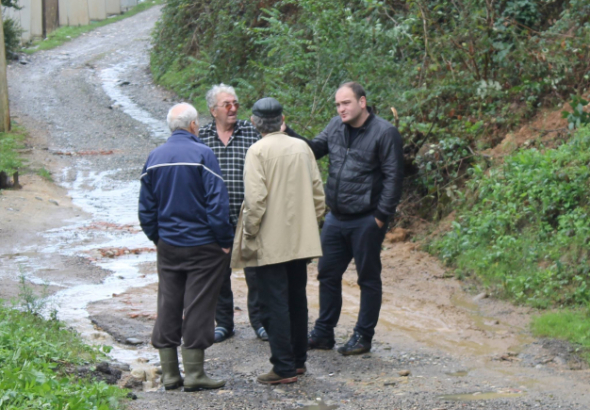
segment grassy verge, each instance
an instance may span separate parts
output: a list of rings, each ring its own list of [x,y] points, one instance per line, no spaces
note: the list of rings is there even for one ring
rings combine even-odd
[[[581,354],[590,364],[590,309],[583,311],[566,310],[561,312],[547,313],[533,320],[531,327],[535,336],[567,340],[580,347],[578,350]]]
[[[150,8],[156,5],[161,4],[163,0],[147,0],[144,2],[139,4],[123,14],[108,18],[105,20],[92,22],[88,25],[84,26],[67,26],[61,27],[48,35],[46,39],[34,41],[31,47],[25,48],[23,51],[28,54],[31,54],[37,51],[51,49],[80,36],[85,33],[95,29],[121,20],[132,16]]]
[[[0,409],[42,409],[89,409],[106,410],[119,408],[118,400],[126,393],[117,387],[94,381],[80,379],[68,373],[67,369],[72,369],[79,365],[95,362],[101,358],[101,353],[95,348],[85,345],[76,334],[65,329],[64,324],[53,320],[47,321],[34,314],[7,308],[0,303]]]
[[[465,196],[455,204],[457,211],[451,230],[428,244],[428,249],[439,256],[450,266],[454,268],[457,276],[473,278],[498,296],[538,308],[587,308],[590,302],[590,204],[587,199],[590,191],[590,126],[578,130],[568,142],[555,149],[523,149],[504,159],[502,164],[487,171],[476,166],[471,170],[472,176]],[[565,311],[544,315],[537,319],[534,326],[539,335],[559,336],[575,343],[590,343],[590,320],[587,316]]]
[[[14,126],[13,124],[13,128],[10,132],[0,133],[0,171],[4,171],[9,176],[13,174],[18,168],[22,166],[23,161],[20,155],[16,150],[22,147],[22,143],[26,137],[26,132],[22,127]]]

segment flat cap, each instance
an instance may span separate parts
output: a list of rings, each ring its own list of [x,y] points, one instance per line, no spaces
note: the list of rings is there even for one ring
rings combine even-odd
[[[271,97],[267,97],[259,100],[253,105],[252,110],[252,114],[258,117],[263,118],[275,118],[283,114],[283,108],[279,102],[275,99]]]

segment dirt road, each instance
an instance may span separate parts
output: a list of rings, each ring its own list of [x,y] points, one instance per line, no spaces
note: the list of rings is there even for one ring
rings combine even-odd
[[[163,142],[167,135],[163,121],[168,109],[178,98],[152,84],[149,72],[149,34],[160,12],[157,7],[126,20],[99,29],[54,50],[36,53],[26,64],[13,63],[9,69],[10,96],[14,118],[31,132],[29,159],[32,168],[43,166],[51,171],[56,185],[33,174],[22,177],[23,191],[4,191],[0,197],[0,253],[2,286],[0,297],[7,299],[18,295],[18,275],[25,275],[34,288],[46,288],[61,317],[91,342],[114,345],[113,358],[128,363],[138,376],[148,375],[138,399],[129,403],[130,409],[193,409],[197,408],[250,409],[266,408],[349,409],[590,409],[590,374],[562,343],[534,340],[527,332],[530,311],[498,301],[465,293],[462,283],[447,275],[436,259],[422,252],[412,242],[386,243],[383,253],[384,303],[372,353],[344,359],[335,351],[309,352],[308,373],[296,384],[274,388],[256,384],[255,376],[269,369],[269,345],[257,340],[249,327],[245,310],[236,310],[237,336],[207,351],[209,373],[229,380],[224,390],[196,393],[164,392],[152,383],[158,355],[147,343],[155,315],[156,278],[153,248],[139,230],[136,215],[140,170],[150,150]],[[337,332],[338,343],[345,341],[354,324],[359,298],[353,265],[344,279],[344,310]],[[311,322],[317,317],[318,289],[314,264],[310,265],[308,291]],[[245,308],[245,283],[242,272],[235,272],[233,279],[237,307]],[[399,376],[403,369],[409,371],[409,376]]]

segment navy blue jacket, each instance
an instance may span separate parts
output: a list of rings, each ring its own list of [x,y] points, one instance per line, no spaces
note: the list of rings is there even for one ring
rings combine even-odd
[[[200,141],[196,136],[185,130],[176,130],[169,138],[167,142],[151,152],[142,171],[139,204],[139,216],[140,224],[147,237],[155,243],[160,239],[171,245],[180,247],[199,246],[217,242],[222,248],[230,248],[233,243],[233,228],[230,222],[229,211],[229,197],[218,162],[212,150]]]

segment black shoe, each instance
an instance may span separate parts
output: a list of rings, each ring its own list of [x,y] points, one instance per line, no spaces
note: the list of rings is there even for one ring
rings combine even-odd
[[[220,343],[226,340],[234,335],[234,330],[229,330],[223,327],[217,327],[216,326],[214,336],[215,334],[214,343]]]
[[[357,355],[365,353],[371,351],[371,339],[368,338],[355,331],[349,340],[342,346],[338,348],[338,352],[343,355]]]
[[[315,329],[309,333],[308,338],[308,349],[330,350],[334,347],[335,343],[334,339],[324,338],[320,337],[316,335]]]

